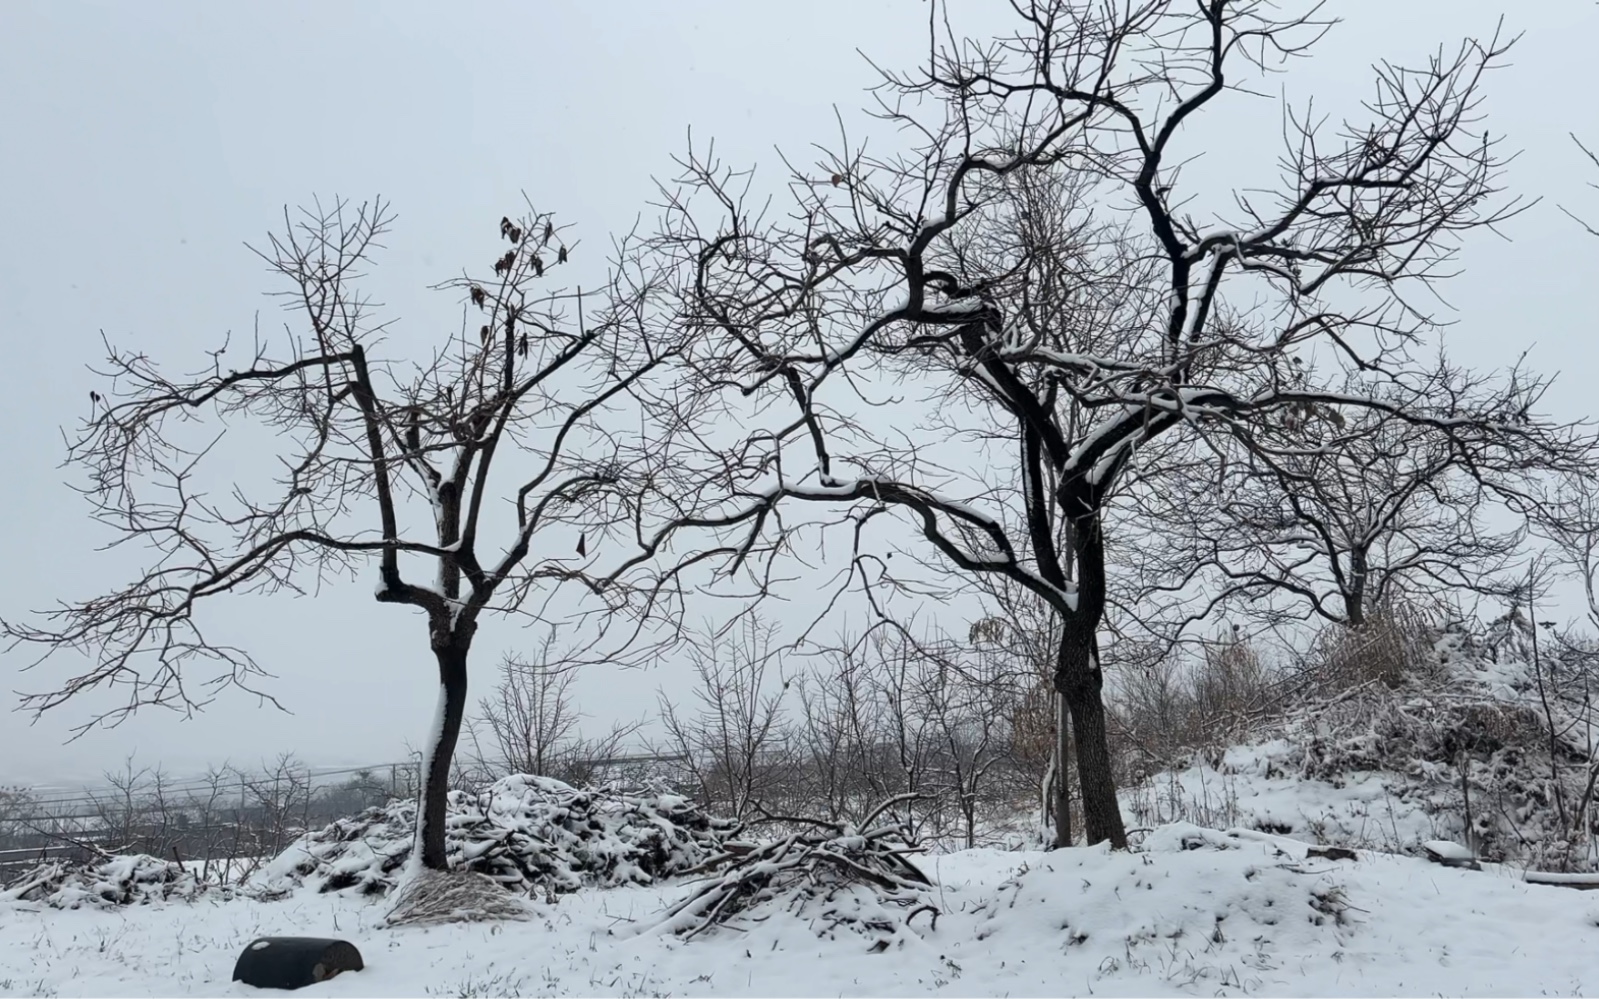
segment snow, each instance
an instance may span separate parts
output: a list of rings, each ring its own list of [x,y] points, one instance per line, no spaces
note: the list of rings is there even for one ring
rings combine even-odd
[[[1536,872],[1528,871],[1524,876],[1528,882],[1537,884],[1571,886],[1586,889],[1594,889],[1599,888],[1599,874],[1576,872]]]
[[[1421,849],[1440,860],[1449,861],[1470,861],[1475,859],[1475,855],[1468,847],[1452,841],[1444,840],[1429,840],[1421,844]]]
[[[367,968],[300,991],[305,996],[428,995],[1164,995],[1581,994],[1599,983],[1591,954],[1599,939],[1599,904],[1585,891],[1529,884],[1507,874],[1444,868],[1414,858],[1362,853],[1354,863],[1307,858],[1305,844],[1279,837],[1174,824],[1153,831],[1135,853],[1083,847],[1050,853],[973,850],[922,858],[943,914],[934,926],[924,919],[883,947],[850,933],[820,938],[811,923],[781,910],[740,930],[724,929],[686,940],[656,928],[663,911],[691,889],[682,882],[586,889],[534,906],[533,920],[385,928],[386,903],[352,894],[298,892],[278,902],[207,897],[113,909],[58,910],[37,904],[0,901],[0,995],[265,995],[229,980],[238,953],[261,935],[325,935],[349,940],[361,950]]]
[[[1441,660],[1394,688],[1373,680],[1297,708],[1285,717],[1256,725],[1243,744],[1200,753],[1123,790],[1122,805],[1129,824],[1148,826],[1183,820],[1220,828],[1242,826],[1287,835],[1305,842],[1418,855],[1430,841],[1470,842],[1478,860],[1534,869],[1599,870],[1599,857],[1590,838],[1573,839],[1558,813],[1548,761],[1548,735],[1532,672],[1523,660],[1494,661],[1460,644],[1460,635],[1446,634],[1436,642]],[[1557,730],[1581,736],[1595,721],[1581,703],[1552,698],[1550,707]],[[1588,766],[1565,766],[1559,776],[1566,800],[1581,800],[1589,777]],[[1472,828],[1466,829],[1467,803],[1461,787],[1461,760],[1455,740],[1468,737],[1477,746],[1468,757]],[[1568,751],[1585,756],[1586,747],[1572,743]]]
[[[928,306],[928,311],[936,314],[947,315],[964,315],[978,312],[983,310],[985,303],[979,298],[975,296],[961,299],[949,299],[939,296],[939,300],[935,303]]]
[[[1202,761],[1183,769],[1159,774],[1143,785],[1125,790],[1122,799],[1128,822],[1151,826],[1178,819],[1225,827],[1239,826],[1272,831],[1315,843],[1401,852],[1440,835],[1443,822],[1423,796],[1412,794],[1389,774],[1355,770],[1333,780],[1304,776],[1304,748],[1297,742],[1279,738],[1227,749],[1214,763]]]
[[[1124,811],[1136,830],[1131,852],[1085,847],[1051,852],[987,849],[915,855],[915,869],[931,881],[833,878],[815,860],[861,871],[871,831],[841,827],[811,838],[803,855],[708,816],[679,794],[572,788],[546,778],[514,776],[475,794],[452,792],[447,835],[452,862],[518,889],[471,922],[393,925],[393,877],[410,849],[415,803],[396,802],[310,834],[241,887],[223,891],[176,865],[151,857],[115,857],[80,872],[41,868],[0,898],[0,995],[263,995],[228,980],[239,952],[263,935],[327,935],[355,943],[368,968],[303,990],[304,995],[1165,995],[1582,994],[1598,989],[1599,899],[1599,874],[1522,871],[1560,853],[1538,808],[1541,740],[1527,665],[1484,658],[1445,634],[1438,664],[1396,687],[1362,682],[1249,732],[1249,743],[1206,751],[1123,792]],[[1502,815],[1479,813],[1468,836],[1458,796],[1459,761],[1443,734],[1499,732],[1471,764],[1472,800],[1502,802]],[[1439,866],[1424,858],[1468,859],[1476,846],[1481,868]],[[1313,843],[1353,848],[1354,854],[1311,855]],[[698,916],[723,903],[732,918],[708,924]],[[476,875],[474,906],[499,890]]]

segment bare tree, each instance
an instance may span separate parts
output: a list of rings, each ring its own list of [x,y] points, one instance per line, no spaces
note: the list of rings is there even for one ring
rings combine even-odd
[[[1058,619],[1049,606],[1028,591],[1002,580],[982,580],[998,612],[973,624],[968,638],[983,654],[999,662],[1020,691],[1012,708],[1012,758],[1036,771],[1042,823],[1054,848],[1070,847],[1073,838],[1070,764],[1072,757],[1069,710],[1052,680],[1060,640]]]
[[[1268,193],[1190,190],[1180,164],[1209,107],[1312,48],[1328,25],[1260,2],[1144,2],[1118,7],[1055,0],[1016,8],[1016,33],[985,44],[960,40],[932,13],[930,58],[918,74],[885,74],[878,116],[917,142],[907,154],[872,157],[846,140],[813,171],[794,169],[787,218],[769,218],[745,203],[746,176],[691,150],[657,245],[683,262],[683,321],[706,336],[701,367],[765,412],[787,409],[730,452],[727,484],[750,498],[720,522],[747,527],[746,553],[776,553],[792,529],[775,514],[796,505],[847,510],[837,522],[854,536],[852,584],[873,591],[904,581],[868,543],[866,526],[898,512],[957,573],[1002,575],[1047,602],[1062,627],[1053,676],[1070,709],[1088,842],[1126,843],[1107,746],[1098,635],[1107,604],[1107,516],[1118,488],[1152,442],[1168,436],[1196,447],[1314,407],[1381,410],[1439,435],[1462,453],[1534,437],[1521,419],[1530,389],[1514,382],[1481,399],[1432,392],[1439,378],[1414,348],[1437,330],[1406,294],[1444,279],[1461,236],[1512,217],[1520,203],[1498,196],[1499,144],[1480,129],[1481,81],[1508,48],[1498,37],[1434,55],[1417,68],[1381,64],[1361,119],[1335,131],[1316,116],[1288,114],[1280,183]],[[1074,239],[1059,249],[1081,275],[1075,308],[1032,321],[1029,256],[1004,238],[1012,177],[1054,171],[1083,178]],[[932,455],[953,425],[1012,442],[1024,487],[1009,504],[986,466],[956,468]],[[872,404],[872,391],[898,382],[926,386],[936,419]],[[1349,393],[1337,377],[1360,370],[1390,386],[1381,397]],[[1337,360],[1316,383],[1301,375],[1314,348]],[[1058,537],[1067,537],[1077,578],[1067,579]],[[1202,197],[1214,220],[1194,219],[1191,198]]]
[[[579,710],[571,687],[576,675],[572,668],[554,665],[561,658],[550,651],[555,637],[551,634],[535,662],[518,655],[506,655],[500,664],[500,678],[491,695],[479,701],[479,717],[489,731],[491,757],[485,758],[480,747],[476,755],[485,772],[494,776],[522,773],[548,776],[576,785],[589,784],[640,730],[640,722],[615,722],[602,737],[585,738],[581,726],[584,715]]]
[[[242,786],[241,810],[252,812],[260,852],[273,855],[279,853],[307,828],[311,794],[311,777],[305,764],[290,754],[280,754],[277,758],[254,773],[235,771]]]
[[[918,651],[897,632],[875,629],[855,638],[846,637],[823,653],[822,666],[798,678],[801,718],[794,741],[815,785],[814,796],[832,821],[856,821],[886,800],[923,793],[931,746],[924,717],[917,712],[913,699]],[[914,800],[908,798],[889,807],[898,824],[914,836],[920,825]]]
[[[1557,563],[1562,565],[1580,581],[1588,615],[1594,627],[1599,628],[1599,497],[1593,487],[1595,467],[1572,469],[1570,474],[1556,478],[1552,488],[1544,492],[1535,508],[1532,528],[1553,546]],[[1598,172],[1599,156],[1574,136],[1573,141]],[[1599,229],[1568,210],[1562,209],[1591,235],[1599,238]],[[1590,182],[1589,186],[1599,192],[1599,182]]]
[[[88,793],[90,809],[95,815],[94,823],[103,840],[106,853],[127,853],[140,849],[152,810],[148,795],[149,784],[165,781],[165,776],[158,767],[135,766],[133,757],[129,755],[120,771],[102,771],[105,788]]]
[[[10,845],[10,840],[20,832],[20,819],[34,813],[38,807],[36,796],[26,788],[18,787],[0,787],[0,844]]]
[[[818,670],[814,675],[803,674],[795,680],[799,710],[792,741],[796,762],[805,772],[807,806],[829,822],[844,822],[854,817],[860,799],[864,797],[861,775],[852,764],[858,753],[857,733],[865,727],[862,717],[868,707],[855,673],[847,670],[831,676]]]
[[[484,614],[538,616],[552,585],[573,580],[607,596],[610,611],[626,598],[625,580],[599,572],[601,559],[634,553],[628,538],[642,529],[644,497],[673,474],[658,407],[647,404],[682,345],[648,319],[652,281],[624,243],[600,293],[546,288],[575,245],[547,212],[501,222],[492,275],[466,275],[440,286],[463,301],[463,329],[414,366],[389,352],[396,341],[358,286],[393,219],[382,200],[357,207],[340,200],[291,217],[258,254],[290,287],[282,294],[301,321],[274,344],[258,335],[242,354],[223,342],[195,375],[170,375],[144,352],[107,345],[106,387],[91,394],[92,414],[71,443],[68,462],[89,478],[84,492],[115,544],[147,550],[151,567],[123,588],[44,613],[42,624],[6,620],[4,634],[18,642],[89,658],[89,668],[23,702],[41,713],[96,687],[123,691],[127,702],[94,719],[108,724],[147,704],[194,710],[230,684],[256,692],[265,672],[247,651],[217,642],[202,626],[200,609],[210,598],[230,594],[312,591],[326,581],[377,566],[376,601],[422,611],[440,685],[438,715],[426,741],[418,842],[421,864],[444,867],[446,783],[467,700],[468,658]],[[246,473],[227,489],[228,461]]]
[[[212,766],[208,768],[199,785],[189,790],[181,806],[192,818],[195,834],[185,839],[188,854],[202,859],[201,877],[208,882],[215,873],[219,884],[228,885],[239,872],[242,860],[238,853],[228,849],[237,835],[237,826],[230,828],[227,822],[227,803],[230,775],[226,768]]]
[[[1574,476],[1560,479],[1544,493],[1532,522],[1532,530],[1550,545],[1553,564],[1573,576],[1580,587],[1586,615],[1595,628],[1599,628],[1599,498],[1591,484],[1591,477]]]
[[[1146,573],[1164,578],[1166,591],[1187,598],[1188,620],[1204,620],[1220,609],[1242,611],[1269,623],[1311,617],[1359,628],[1375,608],[1441,591],[1504,596],[1524,530],[1488,530],[1483,515],[1491,508],[1505,514],[1501,493],[1516,501],[1534,472],[1584,466],[1588,457],[1580,441],[1567,448],[1551,433],[1541,447],[1520,451],[1511,447],[1460,449],[1447,438],[1389,412],[1316,406],[1240,430],[1236,452],[1219,456],[1208,468],[1183,468],[1183,474],[1165,475],[1139,495],[1152,529],[1139,547]],[[1440,389],[1469,398],[1471,389],[1457,373]],[[1527,419],[1523,441],[1546,430]],[[1382,399],[1382,387],[1370,386],[1365,393]]]
[[[1599,170],[1599,154],[1592,150],[1573,134],[1572,139],[1584,156],[1596,170]],[[1591,235],[1599,237],[1599,228],[1596,228],[1595,224],[1572,212],[1562,206],[1562,211],[1579,224]],[[1599,182],[1590,181],[1588,186],[1599,192]]]
[[[943,800],[934,793],[939,734],[922,694],[922,676],[931,658],[926,647],[929,642],[915,640],[907,630],[894,625],[869,630],[854,651],[863,660],[866,682],[880,711],[877,721],[866,734],[859,751],[863,769],[877,774],[872,791],[886,791],[885,798],[907,796],[887,810],[910,836],[920,840],[923,828],[931,824],[933,835],[943,834]],[[925,806],[929,798],[933,808]]]
[[[18,869],[29,868],[40,854],[32,848],[35,835],[36,817],[40,808],[36,795],[26,788],[0,786],[0,883],[9,883]]]
[[[774,627],[746,618],[734,633],[712,631],[703,642],[691,646],[691,659],[696,676],[694,695],[700,707],[690,715],[663,692],[659,695],[660,717],[665,733],[660,752],[674,756],[685,769],[703,803],[723,806],[734,818],[747,818],[759,804],[770,802],[775,776],[784,772],[787,764],[783,712],[789,681],[780,675],[783,662],[772,645]]]
[[[997,778],[1014,763],[1013,716],[1031,677],[1017,677],[1009,662],[933,630],[918,639],[896,624],[884,623],[825,650],[822,667],[799,679],[800,717],[791,737],[799,786],[790,795],[805,807],[821,809],[832,821],[856,821],[886,800],[898,799],[887,810],[912,839],[947,836],[954,827],[968,844],[975,844],[979,814],[998,804],[1014,805],[1008,795],[1015,783]]]
[[[571,696],[572,671],[549,667],[542,662],[530,662],[516,655],[506,655],[500,664],[500,679],[491,697],[480,700],[479,710],[490,730],[499,761],[512,773],[550,775],[558,753],[576,737],[580,716]]]
[[[954,661],[961,652],[947,642],[939,655],[925,663],[916,684],[920,710],[928,718],[937,742],[934,781],[943,797],[952,802],[959,817],[965,849],[976,847],[979,809],[995,805],[993,772],[1007,760],[1010,735],[1008,721],[1015,709],[1016,689],[1011,676],[993,659],[970,654],[963,663]]]

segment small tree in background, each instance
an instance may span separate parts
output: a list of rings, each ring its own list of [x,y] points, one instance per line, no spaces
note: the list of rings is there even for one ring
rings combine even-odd
[[[736,632],[711,632],[690,650],[696,680],[692,693],[699,706],[691,714],[663,692],[659,695],[660,717],[665,732],[658,752],[675,758],[703,803],[720,807],[724,813],[743,820],[771,800],[784,782],[776,775],[788,775],[788,733],[784,725],[784,696],[790,684],[782,675],[782,659],[771,643],[775,629],[747,617]]]
[[[499,679],[490,694],[479,701],[476,722],[487,729],[487,752],[473,728],[474,760],[483,777],[491,779],[510,774],[532,774],[550,777],[578,786],[591,783],[641,729],[640,722],[616,722],[601,736],[588,737],[580,730],[583,717],[572,688],[577,671],[557,663],[553,635],[544,643],[541,655],[532,660],[520,655],[506,655],[499,664]]]

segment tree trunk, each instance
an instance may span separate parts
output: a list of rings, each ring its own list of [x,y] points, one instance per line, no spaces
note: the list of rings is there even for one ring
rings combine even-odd
[[[1128,844],[1118,802],[1108,745],[1107,722],[1102,696],[1103,682],[1096,635],[1105,607],[1106,579],[1105,544],[1099,509],[1102,498],[1090,480],[1083,477],[1062,485],[1057,499],[1062,509],[1074,514],[1070,533],[1077,579],[1077,607],[1063,618],[1054,682],[1068,709],[1078,766],[1086,844],[1109,841],[1114,849],[1126,849]]]
[[[1351,627],[1360,628],[1365,622],[1365,595],[1368,572],[1368,555],[1364,548],[1356,547],[1350,553],[1350,568],[1348,584],[1344,597],[1347,621]]]
[[[1128,844],[1117,798],[1108,745],[1106,715],[1101,695],[1103,683],[1094,635],[1090,629],[1068,623],[1061,642],[1055,682],[1069,709],[1081,787],[1086,842],[1090,845],[1109,840],[1113,849],[1126,849]]]
[[[1052,829],[1054,822],[1058,766],[1058,750],[1052,750],[1048,758],[1044,775],[1039,788],[1040,822],[1040,838],[1047,837],[1052,849],[1056,845],[1054,841],[1056,834]]]
[[[1055,848],[1062,848],[1072,846],[1071,801],[1070,771],[1067,763],[1071,758],[1071,736],[1070,711],[1064,695],[1057,692],[1055,699],[1057,725],[1055,755],[1057,762],[1054,776],[1055,782],[1052,789],[1055,826]]]
[[[422,866],[434,870],[445,870],[447,866],[446,839],[447,797],[451,764],[462,724],[467,695],[467,642],[458,640],[435,650],[440,676],[440,700],[433,732],[429,734],[433,744],[426,747],[421,796],[420,841]]]

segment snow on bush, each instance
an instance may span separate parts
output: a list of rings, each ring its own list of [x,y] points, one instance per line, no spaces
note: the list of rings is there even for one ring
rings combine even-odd
[[[1201,754],[1187,767],[1158,775],[1123,796],[1131,819],[1144,826],[1185,819],[1212,826],[1244,826],[1325,844],[1413,852],[1425,841],[1443,838],[1470,842],[1483,859],[1562,869],[1593,868],[1595,755],[1587,740],[1598,721],[1583,698],[1570,696],[1570,684],[1546,661],[1542,696],[1535,671],[1524,661],[1497,662],[1453,634],[1439,643],[1440,661],[1393,686],[1371,681],[1332,697],[1301,703],[1257,730],[1246,744]]]
[[[512,892],[566,893],[587,885],[645,884],[685,871],[720,853],[739,824],[711,816],[681,795],[659,792],[626,792],[610,788],[581,790],[547,777],[513,774],[477,793],[449,792],[446,837],[449,866],[483,874]],[[307,834],[264,868],[254,881],[257,890],[269,896],[286,894],[300,884],[313,884],[319,890],[383,894],[393,888],[412,848],[416,817],[415,801],[396,801]]]
[[[743,930],[783,911],[807,924],[819,937],[833,940],[840,929],[875,938],[874,949],[885,949],[907,931],[918,915],[927,914],[927,926],[935,925],[940,911],[929,892],[933,883],[907,856],[921,851],[908,845],[903,830],[893,825],[871,826],[872,821],[897,801],[891,801],[875,809],[865,822],[865,832],[844,824],[792,818],[780,820],[784,825],[801,828],[776,840],[753,844],[730,844],[730,849],[702,866],[722,872],[670,907],[658,927],[688,938],[724,924]]]
[[[179,864],[146,855],[111,856],[89,865],[75,865],[60,861],[45,863],[14,880],[0,894],[0,899],[41,902],[57,908],[77,908],[84,906],[108,907],[141,904],[172,899],[191,900],[211,886]]]

